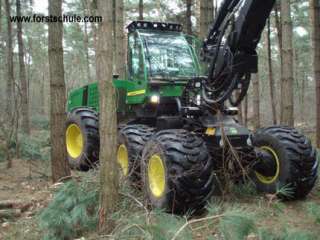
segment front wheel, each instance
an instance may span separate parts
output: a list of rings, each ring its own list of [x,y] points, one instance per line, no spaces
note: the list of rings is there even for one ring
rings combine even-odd
[[[98,116],[97,112],[89,108],[76,108],[69,113],[67,118],[65,135],[66,139],[66,143],[68,159],[69,164],[71,168],[79,170],[86,171],[95,166],[98,161],[99,155],[99,123]]]
[[[258,130],[253,139],[253,143],[256,148],[257,153],[259,159],[257,163],[254,167],[255,170],[252,174],[253,179],[259,191],[273,194],[277,193],[280,198],[285,199],[301,199],[308,195],[314,186],[317,178],[317,173],[318,163],[315,149],[312,146],[310,141],[296,130],[292,128],[275,126]]]
[[[209,199],[214,189],[214,182],[215,176],[213,172],[213,166],[212,161],[205,144],[203,140],[192,133],[182,130],[167,130],[159,132],[151,139],[143,150],[142,161],[142,175],[144,183],[144,187],[147,200],[152,207],[160,208],[170,212],[182,214],[188,211],[196,211],[201,210]]]

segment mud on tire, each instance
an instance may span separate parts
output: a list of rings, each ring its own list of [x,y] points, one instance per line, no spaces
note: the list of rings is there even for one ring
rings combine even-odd
[[[267,184],[260,181],[256,174],[253,174],[253,178],[259,191],[270,193],[275,193],[280,189],[284,187],[288,187],[290,192],[289,196],[280,194],[279,197],[283,199],[301,199],[308,195],[314,186],[317,179],[317,173],[318,163],[315,148],[312,147],[310,140],[301,134],[295,129],[288,127],[280,127],[276,126],[258,130],[253,137],[253,143],[255,147],[260,148],[265,146],[273,150],[278,157],[280,165],[278,177],[273,183]]]
[[[142,174],[146,198],[149,204],[153,207],[164,209],[169,212],[181,214],[191,211],[197,211],[203,209],[207,202],[211,196],[214,189],[214,182],[215,176],[213,172],[213,166],[212,161],[205,144],[203,140],[194,134],[184,130],[165,130],[157,133],[149,142],[143,150],[142,163]],[[161,157],[165,171],[165,185],[163,194],[157,197],[152,193],[149,176],[148,169],[152,156]]]
[[[66,124],[66,135],[68,135],[68,128],[73,125],[79,127],[83,141],[83,145],[82,147],[81,154],[77,156],[71,156],[67,147],[68,157],[68,161],[71,168],[83,171],[86,171],[93,167],[98,162],[99,156],[99,123],[98,116],[97,112],[91,109],[87,108],[77,108],[68,113]],[[68,145],[68,136],[66,136],[67,145]]]

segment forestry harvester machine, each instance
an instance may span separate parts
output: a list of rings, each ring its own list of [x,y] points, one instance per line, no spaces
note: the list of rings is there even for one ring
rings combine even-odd
[[[132,22],[128,27],[128,68],[126,81],[115,75],[113,81],[117,93],[119,130],[116,162],[120,165],[120,172],[134,183],[139,183],[145,194],[149,204],[154,207],[177,213],[202,209],[216,189],[222,189],[226,181],[224,177],[229,174],[236,183],[248,180],[254,183],[258,191],[275,194],[282,199],[302,199],[314,188],[317,177],[318,162],[315,149],[307,138],[291,127],[281,126],[273,126],[251,132],[236,120],[237,108],[247,94],[252,74],[257,73],[258,65],[257,47],[267,20],[276,0],[223,0],[215,20],[199,50],[195,46],[195,40],[183,34],[181,25],[177,24],[141,21]],[[72,167],[81,170],[87,170],[99,160],[99,130],[98,126],[99,104],[98,87],[96,83],[73,91],[68,96],[68,119],[66,125],[66,142],[69,162]]]

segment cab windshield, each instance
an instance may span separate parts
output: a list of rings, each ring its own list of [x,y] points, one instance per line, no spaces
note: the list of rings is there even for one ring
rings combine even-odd
[[[144,54],[145,54],[147,71],[151,77],[178,78],[189,77],[193,77],[197,76],[197,68],[189,45],[185,38],[182,34],[178,33],[172,33],[140,32],[140,36],[143,44]]]

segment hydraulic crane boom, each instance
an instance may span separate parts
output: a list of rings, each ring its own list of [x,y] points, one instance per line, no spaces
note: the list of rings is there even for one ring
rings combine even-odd
[[[215,21],[209,31],[203,45],[203,59],[208,65],[209,72],[204,84],[202,95],[205,101],[209,104],[214,104],[223,105],[228,98],[233,106],[237,106],[243,99],[246,95],[250,84],[251,73],[256,73],[258,69],[258,57],[256,51],[257,46],[260,40],[263,29],[275,3],[275,0],[224,0],[220,8]],[[237,98],[233,100],[232,93],[236,90],[240,91]]]

